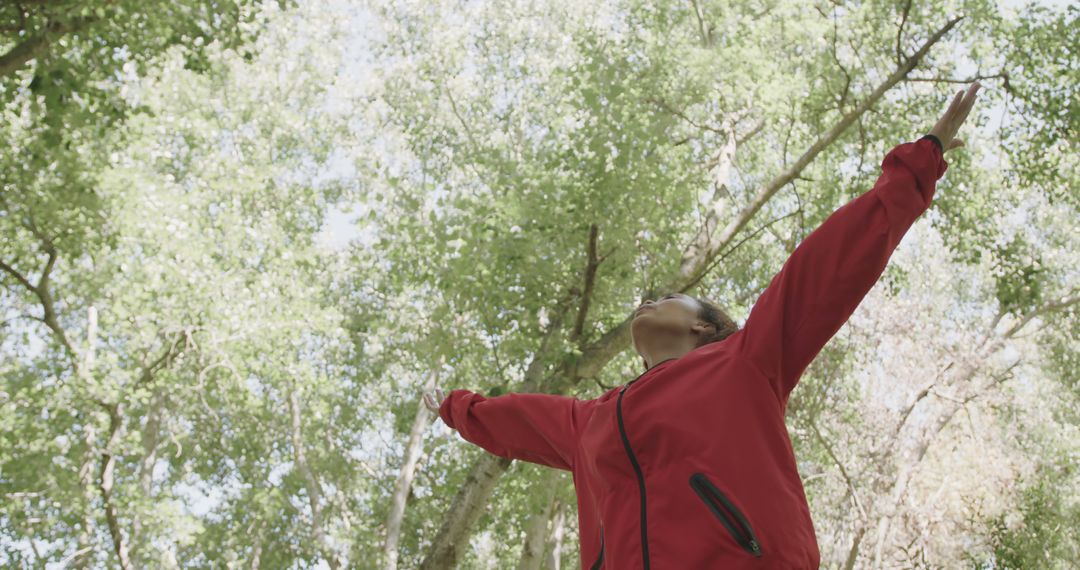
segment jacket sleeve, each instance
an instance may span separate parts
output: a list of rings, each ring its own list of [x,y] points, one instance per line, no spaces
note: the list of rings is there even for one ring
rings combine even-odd
[[[784,404],[807,366],[851,315],[882,274],[892,253],[915,220],[930,206],[937,181],[948,168],[936,139],[926,136],[917,141],[897,145],[883,158],[882,171],[873,188],[839,208],[801,242],[755,303],[744,325],[737,345],[742,353],[768,378],[777,397]]]
[[[583,417],[594,401],[543,393],[510,393],[491,398],[466,390],[452,390],[441,404],[439,414],[446,425],[458,431],[462,438],[500,457],[522,460],[571,471],[578,440],[578,426],[582,425]]]

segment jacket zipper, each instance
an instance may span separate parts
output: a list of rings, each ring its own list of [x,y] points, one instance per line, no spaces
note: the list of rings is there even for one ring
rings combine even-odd
[[[603,559],[604,553],[604,539],[603,526],[601,523],[601,549],[597,559],[591,567],[591,570],[600,570]]]
[[[762,557],[760,545],[748,521],[744,515],[725,494],[721,491],[702,473],[693,473],[690,478],[690,485],[698,495],[721,521],[738,544],[745,550],[757,557]],[[734,521],[716,505],[714,501],[710,500],[710,494],[714,496],[736,519],[743,532],[736,529]]]
[[[629,382],[620,390],[617,402],[617,416],[619,429],[623,444],[634,470],[638,481],[640,500],[640,520],[643,566],[644,570],[650,570],[650,562],[648,548],[646,505],[646,492],[643,472],[631,447],[626,431],[622,414],[622,399],[624,394],[633,383],[660,364],[677,358],[670,358],[657,363],[633,380]]]
[[[629,383],[620,390],[619,397],[617,401],[617,415],[621,438],[638,480],[640,499],[640,520],[642,552],[644,570],[649,570],[650,566],[649,562],[646,511],[646,493],[643,474],[641,468],[631,447],[625,429],[621,406],[623,395],[635,380]]]

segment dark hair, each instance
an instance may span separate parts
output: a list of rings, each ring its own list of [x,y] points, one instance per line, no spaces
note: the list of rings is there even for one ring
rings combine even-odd
[[[698,347],[725,339],[732,334],[738,331],[739,327],[728,314],[715,304],[705,299],[694,297],[700,305],[699,318],[714,326],[716,332],[710,335],[705,335],[699,340]]]
[[[715,332],[711,334],[705,334],[700,337],[696,348],[712,343],[723,340],[740,329],[730,316],[722,309],[714,303],[706,299],[695,297],[690,297],[697,301],[699,305],[699,309],[698,318],[714,326]],[[643,363],[646,370],[648,370],[648,365],[643,357]]]

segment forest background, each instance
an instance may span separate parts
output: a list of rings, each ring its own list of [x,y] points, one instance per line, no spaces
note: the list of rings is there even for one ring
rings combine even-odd
[[[787,420],[826,568],[1075,568],[1080,556],[1080,303],[1078,7],[1067,2],[846,0],[514,1],[9,0],[0,11],[0,566],[35,568],[577,568],[576,509],[569,473],[499,458],[466,443],[423,407],[420,391],[436,387],[484,392],[542,391],[589,399],[640,374],[641,361],[629,344],[628,317],[641,300],[677,290],[715,300],[740,322],[797,244],[835,209],[874,186],[885,153],[928,132],[956,92],[977,79],[984,85],[932,205],[904,238],[880,281],[807,371],[789,403]]]

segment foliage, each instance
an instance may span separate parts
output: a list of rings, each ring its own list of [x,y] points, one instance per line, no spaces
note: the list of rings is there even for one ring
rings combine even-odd
[[[420,412],[419,391],[431,378],[444,389],[466,388],[492,396],[520,389],[528,374],[552,375],[595,357],[585,351],[676,275],[704,223],[717,235],[766,186],[796,169],[734,235],[687,292],[715,300],[741,321],[794,246],[833,211],[871,187],[891,147],[921,137],[960,82],[984,74],[985,100],[961,132],[968,148],[950,153],[932,208],[912,227],[879,284],[811,366],[789,403],[789,428],[827,567],[1064,567],[1076,556],[1077,206],[1074,91],[1076,10],[1028,6],[1014,13],[985,2],[965,3],[965,17],[905,78],[878,97],[874,92],[901,62],[947,21],[945,3],[95,1],[7,3],[0,7],[0,566],[380,568],[397,485]],[[436,421],[420,426],[419,461],[403,515],[398,566],[417,567],[426,559],[457,493],[473,484],[471,469],[482,453]],[[515,462],[501,479],[460,551],[460,568],[516,567],[530,520],[554,498],[572,502],[572,480]],[[595,372],[543,387],[587,399],[640,373],[640,358],[625,346]],[[571,507],[561,525],[563,567],[577,567],[577,512]],[[832,139],[829,129],[851,116],[851,124]]]

